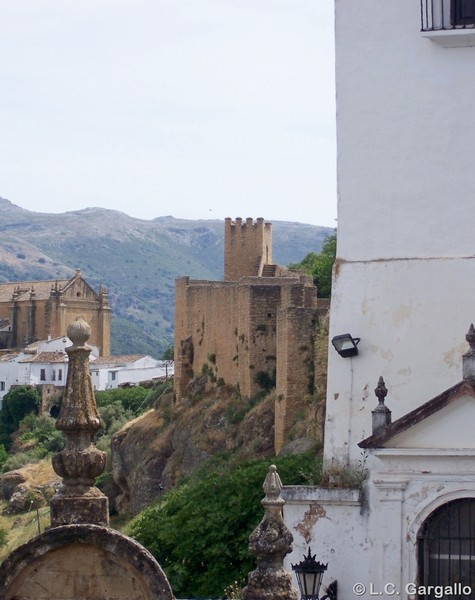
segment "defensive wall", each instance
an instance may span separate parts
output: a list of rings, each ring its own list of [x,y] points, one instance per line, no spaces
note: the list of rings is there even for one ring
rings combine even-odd
[[[271,256],[271,224],[259,218],[255,224],[251,219],[225,220],[225,281],[190,280],[189,276],[177,279],[175,293],[175,394],[178,402],[186,396],[187,387],[193,378],[206,374],[212,382],[229,384],[238,387],[242,396],[251,397],[263,388],[276,386],[276,451],[281,449],[291,424],[303,407],[304,396],[314,390],[314,337],[317,325],[317,291],[310,277],[298,272],[292,272],[267,262]]]

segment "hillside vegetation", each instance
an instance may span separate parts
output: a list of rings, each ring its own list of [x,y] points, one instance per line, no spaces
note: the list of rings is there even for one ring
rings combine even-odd
[[[0,282],[40,280],[71,277],[75,268],[80,268],[87,281],[97,289],[101,282],[108,290],[113,313],[112,326],[112,354],[147,353],[158,358],[173,339],[174,287],[176,278],[185,275],[199,279],[221,279],[223,274],[224,222],[216,220],[203,221],[181,220],[167,215],[148,221],[133,218],[121,212],[97,208],[55,214],[27,211],[0,197]],[[273,222],[273,261],[283,265],[301,260],[307,253],[319,251],[325,238],[333,231],[329,228],[286,222]]]

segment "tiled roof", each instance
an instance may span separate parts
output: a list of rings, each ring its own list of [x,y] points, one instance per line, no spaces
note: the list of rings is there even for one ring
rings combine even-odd
[[[56,283],[63,288],[70,282],[70,279],[65,279],[63,280],[31,281],[27,282],[22,282],[0,283],[0,302],[11,301],[14,291],[18,288],[20,289],[19,300],[28,300],[32,287],[35,291],[36,299],[41,300],[50,298],[51,288],[56,286]]]
[[[91,364],[91,369],[95,366],[116,366],[114,367],[123,366],[135,362],[147,356],[142,354],[136,354],[134,355],[123,355],[101,356],[95,359]]]
[[[1,354],[0,357],[0,362],[8,362],[13,361],[18,355],[19,357],[19,353],[7,353],[5,354]]]
[[[64,363],[68,361],[68,358],[66,354],[62,352],[42,352],[32,356],[19,361],[21,363]]]

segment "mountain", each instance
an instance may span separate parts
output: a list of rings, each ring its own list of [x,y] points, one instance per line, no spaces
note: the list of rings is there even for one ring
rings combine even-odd
[[[101,282],[108,289],[112,315],[112,352],[116,354],[129,353],[148,353],[158,358],[173,339],[174,282],[177,277],[187,275],[194,279],[221,280],[223,272],[224,221],[218,220],[187,220],[166,216],[147,221],[134,218],[118,211],[99,208],[89,208],[57,214],[25,210],[0,197],[0,282],[69,278],[78,267],[87,281],[97,289]],[[320,250],[322,242],[334,230],[330,228],[291,222],[273,222],[273,261],[282,265],[301,260],[307,253]]]

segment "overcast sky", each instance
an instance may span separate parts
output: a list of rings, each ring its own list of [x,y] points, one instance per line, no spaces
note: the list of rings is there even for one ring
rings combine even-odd
[[[25,209],[47,212],[61,212],[95,206],[114,208],[144,220],[166,215],[184,218],[264,217],[270,220],[289,220],[335,227],[336,210],[333,0],[0,0],[0,195]]]

